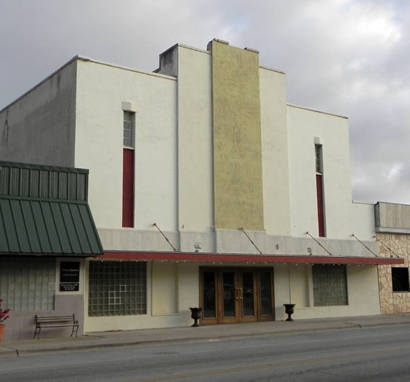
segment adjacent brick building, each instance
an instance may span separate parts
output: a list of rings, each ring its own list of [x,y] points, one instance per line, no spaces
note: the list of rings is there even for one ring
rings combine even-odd
[[[410,312],[410,299],[409,276],[410,254],[410,205],[378,202],[375,207],[376,237],[379,246],[380,256],[387,258],[399,258],[404,260],[404,264],[392,265],[379,265],[378,269],[379,275],[379,283],[380,307],[381,313],[401,313]]]

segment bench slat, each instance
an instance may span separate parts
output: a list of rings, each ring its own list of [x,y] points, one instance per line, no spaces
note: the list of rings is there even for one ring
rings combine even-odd
[[[78,326],[78,324],[48,324],[46,325],[41,325],[42,328],[51,328],[67,326],[69,327],[74,326]]]
[[[73,317],[55,317],[51,318],[39,318],[35,321],[42,323],[43,321],[44,323],[51,322],[57,322],[55,321],[62,322],[66,321],[69,322],[73,322]]]

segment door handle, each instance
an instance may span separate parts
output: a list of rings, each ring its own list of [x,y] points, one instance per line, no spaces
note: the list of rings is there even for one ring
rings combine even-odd
[[[235,291],[235,299],[238,300],[243,300],[243,294],[242,290],[243,292],[242,288],[236,288]]]

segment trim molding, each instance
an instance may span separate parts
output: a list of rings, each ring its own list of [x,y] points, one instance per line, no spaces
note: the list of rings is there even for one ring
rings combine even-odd
[[[364,265],[397,264],[404,264],[404,259],[399,258],[369,257],[343,257],[286,255],[263,255],[241,254],[228,254],[206,253],[184,252],[160,252],[126,251],[106,251],[103,255],[94,257],[98,260],[126,260],[147,261],[151,260],[166,261],[212,262],[217,263],[231,262],[244,263],[295,263],[318,264],[351,264]]]

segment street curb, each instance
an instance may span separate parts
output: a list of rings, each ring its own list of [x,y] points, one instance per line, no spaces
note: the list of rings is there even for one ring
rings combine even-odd
[[[1,348],[11,349],[8,351],[0,351],[0,357],[21,356],[31,354],[71,351],[99,349],[121,347],[126,347],[144,345],[151,345],[175,343],[197,342],[224,339],[239,339],[244,338],[295,334],[311,332],[316,332],[349,329],[359,329],[383,326],[406,325],[410,324],[410,321],[406,322],[367,323],[366,324],[356,323],[346,323],[342,325],[329,326],[320,328],[305,328],[276,331],[269,331],[257,333],[243,333],[212,336],[207,335],[196,337],[192,337],[168,339],[159,339],[157,340],[151,339],[121,343],[117,342],[109,343],[90,344],[69,346],[59,346],[47,348],[23,349],[14,348],[0,345]]]

